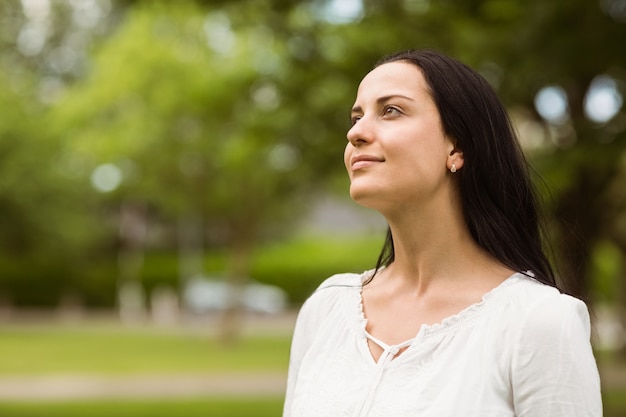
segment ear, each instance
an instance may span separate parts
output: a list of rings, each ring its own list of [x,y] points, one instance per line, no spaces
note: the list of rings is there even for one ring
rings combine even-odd
[[[450,168],[451,170],[453,163],[454,165],[457,171],[458,170],[462,168],[464,164],[464,157],[463,153],[460,149],[455,146],[451,149],[447,161],[447,167],[450,171]]]

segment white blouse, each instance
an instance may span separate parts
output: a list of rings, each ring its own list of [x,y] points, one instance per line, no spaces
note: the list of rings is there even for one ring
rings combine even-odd
[[[340,274],[327,279],[304,304],[298,317],[292,343],[289,374],[283,417],[290,417],[480,417],[570,417],[602,415],[599,374],[590,343],[590,324],[588,311],[584,303],[521,274],[515,274],[484,296],[482,301],[435,325],[423,325],[414,338],[400,345],[389,346],[375,339],[385,351],[376,363],[370,353],[361,296],[362,283],[372,272],[360,274]],[[406,350],[396,358],[397,351],[407,346]]]

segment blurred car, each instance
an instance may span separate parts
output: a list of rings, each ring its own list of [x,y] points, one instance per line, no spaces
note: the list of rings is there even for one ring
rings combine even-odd
[[[183,301],[188,310],[199,314],[226,310],[231,300],[235,300],[247,311],[264,314],[277,314],[284,311],[287,307],[288,300],[287,293],[279,287],[259,283],[248,279],[238,297],[231,296],[234,290],[222,277],[194,277],[189,279],[183,290]]]

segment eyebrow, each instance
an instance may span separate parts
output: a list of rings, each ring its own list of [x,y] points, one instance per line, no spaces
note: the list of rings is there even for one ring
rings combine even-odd
[[[394,98],[399,98],[404,99],[410,101],[416,101],[412,98],[401,94],[392,94],[390,95],[382,96],[376,100],[377,104],[381,104],[386,102]],[[354,106],[351,110],[351,114],[355,113],[359,113],[363,111],[362,110],[361,106]]]

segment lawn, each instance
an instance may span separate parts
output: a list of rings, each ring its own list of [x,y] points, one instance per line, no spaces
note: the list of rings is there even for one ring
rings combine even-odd
[[[626,389],[616,390],[618,389],[607,389],[603,394],[604,417],[622,417],[626,416]]]
[[[158,373],[205,373],[231,371],[287,371],[290,338],[288,334],[268,337],[256,336],[245,337],[237,344],[225,346],[209,335],[196,330],[192,332],[155,330],[150,328],[127,328],[116,326],[91,326],[87,325],[61,326],[0,326],[0,376],[64,373],[80,373],[112,375]]]
[[[4,417],[152,417],[275,417],[281,416],[282,404],[282,398],[243,398],[235,399],[152,400],[110,401],[39,402],[35,403],[17,402],[0,402],[0,415]],[[605,408],[604,417],[623,417],[626,413],[626,391],[612,391],[605,394],[604,402]]]
[[[256,330],[254,334],[242,337],[239,343],[228,345],[220,344],[209,330],[196,328],[163,329],[152,327],[125,327],[108,323],[0,325],[0,378],[63,374],[101,375],[108,377],[157,374],[161,377],[168,374],[207,374],[257,372],[287,372],[290,337],[290,329],[267,336],[260,336],[264,332]],[[283,397],[269,397],[259,398],[160,398],[48,400],[0,400],[0,417],[182,417],[208,416],[231,417],[275,417],[281,414]]]
[[[276,417],[281,416],[282,408],[282,398],[247,398],[245,399],[198,399],[190,400],[118,401],[86,401],[64,402],[26,403],[0,403],[0,416],[5,417],[148,417]]]

